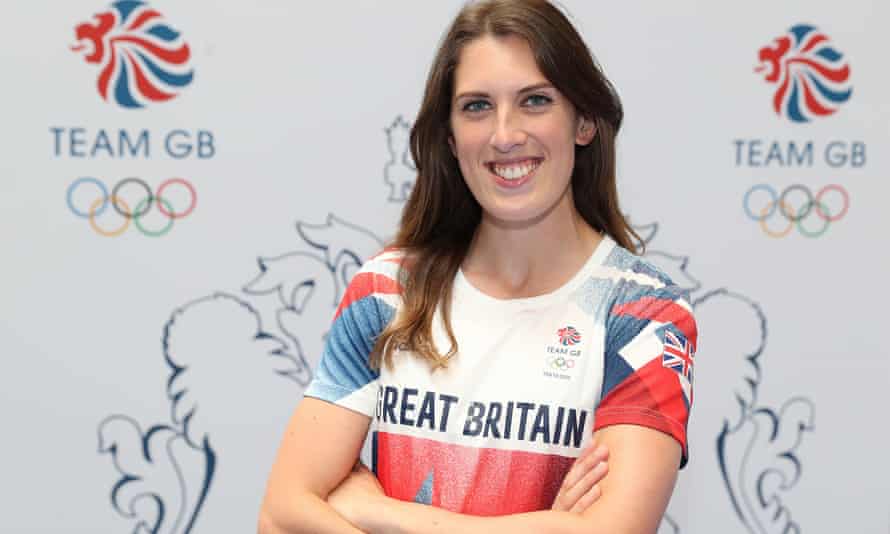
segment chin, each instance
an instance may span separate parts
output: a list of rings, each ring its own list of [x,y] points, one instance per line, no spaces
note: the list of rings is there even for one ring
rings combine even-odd
[[[532,224],[540,220],[550,211],[546,207],[538,206],[525,206],[507,209],[502,208],[500,209],[487,210],[483,208],[485,217],[495,223],[500,223],[507,224],[511,226],[523,226]]]
[[[483,215],[494,221],[499,221],[513,225],[522,224],[533,224],[543,219],[554,212],[572,205],[571,195],[566,193],[561,195],[554,191],[548,191],[546,195],[540,190],[537,194],[531,194],[523,198],[519,197],[507,198],[495,198],[491,203],[481,203],[483,210]],[[571,191],[567,186],[566,192]]]

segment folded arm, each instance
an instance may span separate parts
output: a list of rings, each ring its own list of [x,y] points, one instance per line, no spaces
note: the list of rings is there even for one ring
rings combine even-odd
[[[465,519],[476,523],[477,517],[455,514],[431,507],[409,503],[386,497],[373,475],[368,473],[367,477],[352,477],[344,484],[357,460],[369,423],[368,417],[337,405],[307,397],[298,406],[288,425],[267,485],[267,490],[260,512],[258,530],[260,534],[390,532],[446,532],[450,528],[462,531],[472,527],[460,522]],[[554,507],[565,511],[553,513],[561,516],[577,515],[600,497],[609,451],[604,447],[591,447],[576,463],[568,475]],[[524,528],[538,530],[539,514],[522,514],[531,518],[520,522]],[[399,521],[384,524],[379,519],[391,516]],[[448,520],[442,524],[439,513],[448,515]],[[441,524],[444,530],[427,530]]]
[[[376,494],[368,494],[366,504],[350,518],[359,527],[372,534],[395,532],[434,534],[458,532],[488,534],[495,530],[526,532],[555,533],[569,533],[650,534],[656,530],[672,493],[681,456],[681,445],[667,434],[646,427],[631,425],[615,425],[599,430],[594,438],[610,450],[609,473],[599,484],[602,491],[601,496],[581,514],[558,511],[543,511],[493,517],[484,517],[461,514],[430,506],[402,501]]]
[[[305,398],[296,409],[287,427],[267,484],[267,489],[260,512],[258,534],[339,533],[357,533],[362,532],[347,521],[326,502],[329,495],[350,472],[358,457],[370,423],[370,417],[317,399]]]

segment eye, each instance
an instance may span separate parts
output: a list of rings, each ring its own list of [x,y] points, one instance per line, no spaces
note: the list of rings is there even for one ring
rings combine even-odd
[[[475,100],[467,103],[463,105],[462,110],[468,112],[473,113],[477,113],[487,109],[491,106],[487,101],[483,100]]]
[[[544,106],[553,102],[552,98],[548,96],[541,94],[532,94],[525,99],[525,103],[532,107],[539,107]]]

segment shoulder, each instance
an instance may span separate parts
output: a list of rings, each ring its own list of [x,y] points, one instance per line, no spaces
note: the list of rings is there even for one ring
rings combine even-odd
[[[335,320],[344,315],[351,315],[357,312],[362,316],[373,315],[383,315],[389,318],[398,307],[400,303],[403,285],[400,281],[402,277],[400,269],[405,259],[405,255],[397,249],[385,249],[363,263],[361,267],[351,279],[343,294],[340,304],[335,314]]]
[[[400,268],[409,261],[405,252],[396,248],[386,248],[379,252],[363,263],[356,276],[363,275],[374,275],[377,277],[389,279],[394,282],[398,282],[400,274]]]
[[[616,246],[603,263],[604,271],[610,275],[616,283],[616,297],[645,296],[656,296],[660,298],[684,299],[688,301],[688,291],[678,286],[671,278],[655,265],[639,256],[623,248]]]
[[[615,245],[597,268],[593,270],[583,286],[575,295],[578,304],[594,314],[597,320],[607,323],[613,323],[616,319],[630,316],[641,318],[657,314],[666,307],[681,306],[686,314],[691,314],[688,291],[674,283],[664,272],[647,260],[619,246]]]
[[[647,327],[661,329],[667,328],[691,339],[697,338],[697,330],[689,297],[688,290],[677,285],[662,271],[650,262],[620,247],[615,248],[604,263],[604,270],[614,283],[611,287],[606,318],[607,330],[611,330],[612,336],[623,339],[642,331]]]
[[[607,256],[597,274],[606,280],[611,281],[612,295],[615,299],[650,296],[660,298],[683,299],[688,300],[688,291],[675,284],[671,278],[655,265],[642,257],[616,245]]]

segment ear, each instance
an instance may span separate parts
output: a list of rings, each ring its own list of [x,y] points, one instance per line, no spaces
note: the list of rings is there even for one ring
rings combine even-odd
[[[575,138],[575,143],[581,146],[585,146],[591,143],[595,136],[596,132],[596,125],[593,121],[584,117],[579,117],[578,126]]]
[[[449,134],[448,138],[448,142],[452,153],[455,158],[457,158],[455,143],[454,139],[453,134]]]

